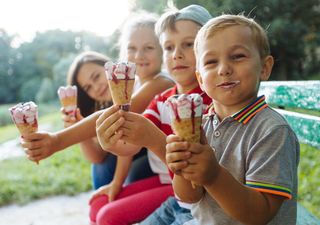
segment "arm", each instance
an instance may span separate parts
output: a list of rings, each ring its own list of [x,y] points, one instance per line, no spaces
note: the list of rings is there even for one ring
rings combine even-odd
[[[92,163],[100,163],[104,160],[108,153],[102,150],[99,144],[95,138],[91,138],[83,141],[80,144],[80,148],[82,153],[86,159]],[[84,119],[85,118],[81,115],[79,107],[77,109],[75,115],[76,116],[72,115],[66,113],[63,107],[61,108],[62,118],[62,119],[64,123],[64,127],[67,128]]]
[[[277,212],[285,198],[280,196],[259,192],[240,183],[223,167],[218,163],[215,157],[214,152],[210,146],[206,144],[206,145],[191,143],[188,149],[193,155],[188,160],[188,166],[182,170],[182,175],[185,179],[194,181],[196,183],[203,186],[210,196],[215,199],[220,206],[229,215],[235,219],[245,224],[265,224],[272,219]]]
[[[108,197],[109,202],[114,201],[117,196],[121,190],[124,182],[128,174],[128,172],[130,168],[132,160],[131,156],[127,157],[118,157],[117,160],[117,164],[116,169],[113,180],[108,184],[101,187],[93,193],[89,201],[90,205],[98,196],[103,195],[107,195]]]
[[[96,120],[103,111],[99,111],[94,113],[75,124],[65,129],[58,131],[54,133],[44,132],[38,132],[27,135],[25,135],[21,141],[22,147],[26,148],[25,149],[29,159],[33,161],[39,161],[46,158],[50,156],[56,152],[60,151],[72,145],[88,139],[93,137],[96,135],[95,128]]]
[[[142,113],[147,107],[153,98],[158,94],[173,86],[174,82],[171,80],[163,76],[159,75],[158,75],[153,78],[153,79],[146,82],[133,94],[132,98],[130,111],[138,113]]]

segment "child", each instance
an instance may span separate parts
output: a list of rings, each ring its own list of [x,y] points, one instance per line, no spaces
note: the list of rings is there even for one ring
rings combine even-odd
[[[121,190],[124,178],[125,178],[130,167],[131,157],[118,156],[122,160],[117,162],[117,170],[114,181],[109,185],[100,188],[93,196],[90,201],[90,219],[92,223],[103,224],[128,224],[140,220],[145,217],[145,213],[149,214],[170,195],[172,195],[172,189],[170,185],[171,181],[167,170],[159,176],[155,176],[149,179],[142,180],[131,185],[125,187]],[[143,84],[147,80],[153,79],[156,80],[160,75],[160,69],[162,61],[162,51],[157,37],[154,32],[154,27],[156,20],[151,20],[141,16],[134,19],[131,18],[129,23],[124,27],[124,31],[121,38],[121,49],[120,51],[122,58],[126,58],[130,61],[135,62],[139,71],[139,77],[135,85]],[[148,198],[151,194],[158,197],[150,201],[143,201],[147,204],[138,204],[145,210],[138,210],[136,203],[138,198]],[[155,192],[142,193],[146,189],[151,189]],[[140,108],[145,109],[147,104]],[[126,144],[123,150],[127,150]],[[112,146],[111,148],[117,148],[117,146]],[[104,215],[108,215],[106,219]],[[132,210],[125,210],[128,208]],[[134,213],[130,212],[134,210]],[[144,98],[144,96],[139,97]],[[123,214],[123,216],[118,215]]]
[[[128,143],[137,144],[136,149],[132,148],[132,152],[126,151],[127,154],[135,153],[141,146],[145,146],[152,152],[148,152],[152,168],[159,164],[161,159],[165,163],[165,141],[166,135],[172,134],[168,109],[164,103],[166,99],[175,94],[190,93],[197,93],[202,94],[205,106],[211,103],[210,98],[201,90],[195,76],[195,69],[196,63],[193,48],[194,39],[200,27],[206,23],[211,17],[207,10],[200,6],[196,5],[192,5],[178,11],[172,11],[164,14],[156,24],[156,28],[164,53],[164,62],[168,69],[169,73],[176,82],[176,86],[162,93],[155,98],[144,113],[144,117],[137,115],[137,114],[118,111],[117,107],[110,107],[97,121],[97,133],[100,143],[104,149],[108,149],[120,138],[124,140]],[[166,202],[145,220],[141,224],[180,224],[192,218],[189,210],[185,208],[181,208],[173,198],[169,198]],[[116,149],[111,147],[115,154],[125,154]],[[158,173],[165,172],[166,168],[154,171]],[[143,199],[143,201],[148,201],[148,199]],[[105,220],[108,214],[105,214]],[[157,157],[152,153],[153,151]]]
[[[70,66],[67,77],[67,84],[77,86],[78,93],[77,97],[78,108],[75,116],[66,113],[62,107],[62,115],[65,127],[68,127],[88,116],[96,111],[103,109],[112,105],[112,99],[105,73],[104,64],[111,59],[97,52],[87,51],[78,55],[74,60]],[[107,152],[102,150],[95,137],[82,141],[80,144],[81,151],[86,159],[92,163],[91,169],[93,188],[97,189],[102,186],[109,183],[113,180],[116,165],[117,157]],[[152,174],[151,170],[146,170],[148,163],[145,153],[142,151],[143,154],[134,157],[138,159],[133,164],[133,168],[130,175],[127,179],[128,182],[151,176]]]
[[[192,214],[200,224],[296,224],[297,178],[297,169],[299,158],[299,143],[294,133],[283,117],[267,105],[263,96],[257,97],[260,82],[268,79],[272,70],[273,62],[266,34],[262,28],[253,19],[249,19],[241,15],[222,15],[211,20],[199,31],[195,43],[195,51],[199,73],[198,79],[202,88],[213,100],[213,105],[210,114],[205,118],[203,127],[207,141],[202,144],[196,144],[186,143],[176,135],[168,136],[167,152],[166,157],[169,168],[174,172],[174,191],[182,200],[194,203],[192,207]],[[191,187],[190,180],[197,184],[196,190]],[[192,155],[187,160],[184,155],[188,153]]]

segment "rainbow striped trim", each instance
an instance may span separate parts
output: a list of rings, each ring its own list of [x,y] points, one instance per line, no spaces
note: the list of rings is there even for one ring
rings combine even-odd
[[[236,120],[244,124],[248,123],[253,116],[257,114],[260,111],[267,107],[268,107],[268,105],[265,101],[265,96],[263,95],[259,97],[255,100],[255,101],[241,110],[237,113],[231,116]]]
[[[293,198],[292,197],[292,193],[290,189],[280,186],[270,184],[260,183],[252,181],[246,181],[246,186],[253,188],[258,191],[273,194],[283,196],[289,199]]]

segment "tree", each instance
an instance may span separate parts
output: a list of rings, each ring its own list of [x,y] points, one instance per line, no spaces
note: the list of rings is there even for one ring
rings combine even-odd
[[[275,58],[275,66],[273,72],[272,79],[282,80],[295,79],[308,79],[309,73],[314,73],[320,69],[320,55],[319,51],[320,37],[320,7],[319,0],[310,0],[306,1],[294,0],[272,0],[268,1],[262,0],[217,0],[213,1],[201,0],[171,0],[178,8],[182,8],[191,4],[198,4],[204,6],[214,16],[224,13],[230,13],[234,14],[243,13],[255,18],[268,32],[272,54]],[[150,7],[144,0],[137,0],[137,5],[143,9],[150,9],[154,12],[162,11],[158,9]],[[160,5],[163,9],[168,1],[162,0]]]

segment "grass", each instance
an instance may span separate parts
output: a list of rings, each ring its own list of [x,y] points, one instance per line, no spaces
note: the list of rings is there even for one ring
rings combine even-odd
[[[309,210],[316,216],[320,219],[320,210],[319,212],[320,204],[320,175],[319,177],[320,171],[320,150],[307,145],[301,144],[300,160],[299,171],[299,181],[298,200],[303,206]]]
[[[78,146],[73,146],[67,150],[57,153],[48,159],[41,161],[39,166],[23,157],[14,159],[5,160],[0,163],[0,169],[1,173],[0,180],[0,206],[12,203],[23,204],[27,203],[33,200],[51,196],[64,194],[71,195],[87,191],[91,189],[90,169],[90,164],[83,159]]]

